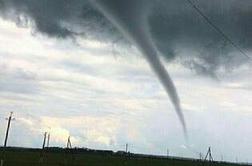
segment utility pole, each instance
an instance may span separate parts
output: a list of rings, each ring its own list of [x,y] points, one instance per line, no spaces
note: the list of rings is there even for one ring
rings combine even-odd
[[[169,149],[167,149],[167,157],[169,157]]]
[[[8,120],[6,132],[4,143],[3,152],[2,153],[2,157],[0,162],[0,166],[3,166],[4,164],[5,153],[5,149],[7,146],[8,137],[11,123],[12,120],[16,120],[13,118],[12,119],[13,112],[10,112],[10,116],[7,118],[5,119]]]
[[[67,148],[72,148],[71,140],[70,139],[71,137],[69,135],[67,143]]]
[[[45,153],[45,149],[47,138],[47,134],[49,133],[45,132],[44,131],[43,139],[42,150],[41,150],[39,162],[42,163],[44,162]]]
[[[42,147],[43,150],[45,147],[46,142],[47,138],[47,132],[45,132],[44,135]]]
[[[65,156],[66,154],[65,161],[65,165],[69,165],[69,163],[67,163],[71,161],[72,163],[74,159],[74,155],[72,149],[71,136],[69,136],[67,142],[67,146],[65,150]],[[70,156],[68,154],[70,153],[71,157],[70,161],[69,161],[67,156]]]
[[[128,153],[128,143],[126,143],[125,150],[126,153]]]
[[[12,119],[13,112],[10,112],[10,116],[7,118],[5,119],[8,120],[6,132],[4,143],[4,148],[6,148],[8,139],[9,131],[11,123],[12,120],[16,120],[13,118]]]
[[[47,138],[47,148],[49,148],[50,140],[50,133],[48,133]]]
[[[201,152],[199,154],[199,159],[202,160],[203,158],[203,156]]]
[[[210,148],[209,146],[208,151],[205,157],[204,161],[208,160],[207,159],[208,156],[209,158],[209,160],[208,158],[209,162],[214,160],[213,159],[211,152],[211,146]]]

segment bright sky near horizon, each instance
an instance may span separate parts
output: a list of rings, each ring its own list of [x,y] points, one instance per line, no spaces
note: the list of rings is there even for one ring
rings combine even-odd
[[[218,80],[205,76],[198,75],[174,61],[168,64],[164,61],[173,79],[179,94],[188,129],[189,140],[185,141],[180,123],[172,105],[164,90],[144,59],[134,47],[124,47],[98,41],[79,38],[74,41],[70,39],[61,39],[49,38],[38,33],[33,33],[31,28],[18,27],[14,22],[0,19],[0,136],[0,140],[4,139],[6,124],[5,118],[13,110],[16,121],[12,122],[8,146],[41,147],[43,134],[44,131],[51,131],[51,146],[66,146],[67,136],[72,135],[72,146],[104,149],[123,150],[125,143],[129,143],[130,152],[157,154],[166,154],[167,147],[171,155],[198,158],[199,152],[206,153],[208,146],[212,147],[214,159],[220,160],[223,155],[224,160],[235,161],[236,156],[240,161],[252,162],[251,156],[252,152],[252,72],[251,67],[246,64],[240,66],[229,73],[220,74]]]

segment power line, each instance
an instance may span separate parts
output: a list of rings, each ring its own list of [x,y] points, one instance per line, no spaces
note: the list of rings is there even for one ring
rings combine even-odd
[[[232,41],[232,39],[221,30],[218,26],[214,24],[206,14],[204,14],[202,10],[198,7],[197,6],[192,0],[186,0],[190,5],[190,6],[194,8],[201,17],[203,17],[206,22],[216,31],[227,41],[235,48],[243,55],[249,59],[250,60],[252,60],[252,58],[245,53],[236,43]]]

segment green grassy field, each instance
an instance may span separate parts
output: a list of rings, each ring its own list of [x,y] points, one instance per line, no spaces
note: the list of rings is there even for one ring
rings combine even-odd
[[[85,150],[80,151],[78,150],[70,150],[64,149],[50,150],[50,149],[43,151],[39,149],[26,149],[12,148],[8,148],[4,152],[2,148],[0,157],[4,159],[4,166],[66,166],[201,166],[205,165],[206,166],[210,165],[215,166],[229,166],[248,165],[246,164],[239,164],[220,162],[204,162],[199,160],[176,158],[172,158],[148,156],[129,154],[121,154],[110,152],[95,151],[93,150],[89,151]]]

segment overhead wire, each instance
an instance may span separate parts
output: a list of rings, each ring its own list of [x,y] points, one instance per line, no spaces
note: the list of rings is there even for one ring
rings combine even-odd
[[[252,60],[252,57],[248,56],[243,49],[239,46],[226,34],[216,25],[215,24],[215,23],[211,21],[209,17],[205,14],[204,13],[192,0],[186,0],[190,5],[193,9],[195,9],[198,14],[202,17],[203,17],[204,20],[217,32],[227,41],[243,55],[249,59],[250,60]]]

